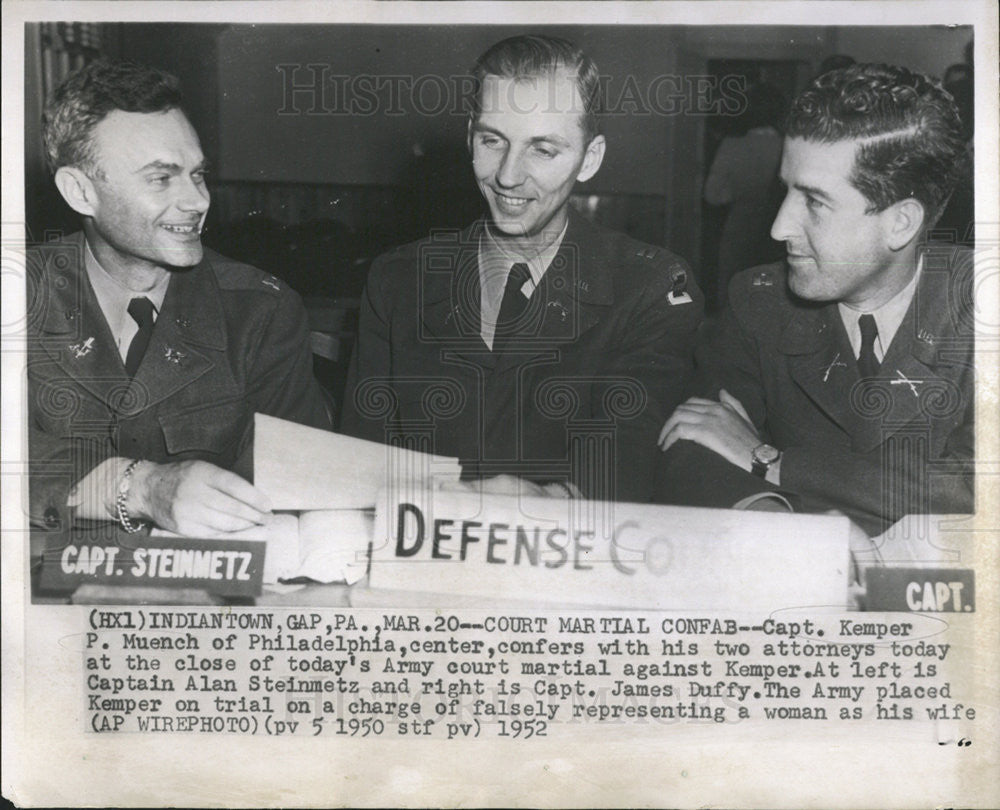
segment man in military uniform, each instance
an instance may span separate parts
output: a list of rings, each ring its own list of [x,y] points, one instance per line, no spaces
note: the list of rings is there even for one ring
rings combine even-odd
[[[967,251],[926,240],[961,172],[964,153],[961,124],[952,100],[935,82],[905,69],[882,65],[858,65],[822,75],[796,99],[788,119],[780,174],[788,192],[772,227],[772,238],[786,242],[787,261],[742,272],[731,284],[730,305],[717,332],[697,353],[697,395],[678,407],[661,431],[660,442],[666,452],[659,501],[728,507],[744,495],[779,488],[806,510],[839,510],[873,535],[908,513],[969,512],[973,506],[973,338],[972,261]]]
[[[554,492],[577,489],[590,497],[649,500],[657,431],[670,409],[680,401],[694,332],[701,318],[702,300],[682,260],[672,254],[591,224],[570,209],[569,198],[576,182],[588,180],[600,169],[606,142],[596,129],[600,87],[595,64],[569,41],[547,37],[521,36],[498,43],[481,56],[473,72],[476,89],[467,132],[474,173],[490,214],[461,233],[440,233],[379,258],[371,270],[362,303],[359,338],[349,377],[342,430],[354,435],[459,457],[467,478],[511,474]]]
[[[209,205],[204,159],[197,136],[183,111],[175,78],[131,63],[95,62],[69,77],[56,91],[42,122],[47,153],[59,192],[83,220],[83,232],[29,251],[29,334],[28,339],[30,503],[32,525],[49,532],[65,531],[85,520],[116,521],[128,532],[150,524],[191,535],[206,531],[237,530],[262,522],[269,508],[266,498],[249,483],[253,414],[257,411],[323,428],[332,426],[325,401],[312,375],[304,312],[299,298],[274,277],[202,249],[200,234]]]

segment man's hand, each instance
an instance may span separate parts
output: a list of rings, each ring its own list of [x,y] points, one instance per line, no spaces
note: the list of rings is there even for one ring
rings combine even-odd
[[[543,485],[510,474],[502,474],[496,476],[461,482],[457,488],[466,490],[473,493],[529,497],[550,497],[566,499],[573,497],[580,497],[579,491],[571,484],[552,483]]]
[[[751,458],[752,452],[762,441],[741,403],[726,391],[721,389],[719,402],[693,396],[678,407],[666,422],[660,434],[658,442],[661,450],[665,451],[678,440],[691,440],[717,453],[736,466],[749,472],[752,468]]]
[[[133,518],[151,521],[159,527],[182,535],[195,536],[202,532],[237,531],[263,524],[270,513],[270,505],[263,494],[240,476],[203,461],[186,461],[164,464],[145,462],[136,467],[125,508]]]

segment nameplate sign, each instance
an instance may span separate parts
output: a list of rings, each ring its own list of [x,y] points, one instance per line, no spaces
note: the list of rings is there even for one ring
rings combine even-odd
[[[874,611],[946,612],[975,612],[974,570],[953,567],[886,567],[867,569],[866,574],[866,609]]]
[[[43,588],[63,591],[72,590],[83,584],[184,588],[198,588],[223,596],[253,596],[261,594],[266,542],[245,540],[211,540],[171,537],[145,537],[136,539],[134,547],[107,542],[72,542],[62,548],[46,551],[43,557],[40,583]]]
[[[438,490],[393,497],[384,494],[377,509],[370,576],[371,588],[506,599],[542,604],[658,609],[769,610],[816,605],[846,606],[849,572],[849,521],[842,517],[766,513],[569,500],[485,495]]]

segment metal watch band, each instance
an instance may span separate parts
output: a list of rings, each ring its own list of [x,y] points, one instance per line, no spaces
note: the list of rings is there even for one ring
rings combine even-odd
[[[133,460],[128,464],[123,473],[118,488],[115,504],[117,520],[128,534],[138,533],[142,527],[141,523],[133,523],[127,511],[126,504],[131,485],[131,481],[134,470],[140,464],[142,460]]]

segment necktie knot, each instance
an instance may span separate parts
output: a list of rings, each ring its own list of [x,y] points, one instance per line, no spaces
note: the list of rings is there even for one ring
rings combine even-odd
[[[154,323],[154,304],[146,297],[137,297],[130,300],[127,308],[128,314],[135,320],[141,331],[146,325]]]
[[[520,293],[521,289],[530,277],[530,271],[527,263],[518,263],[512,264],[505,287],[505,294],[508,289],[512,289]]]
[[[860,315],[858,322],[861,335],[861,346],[858,358],[858,367],[860,375],[863,379],[871,378],[877,376],[880,364],[876,357],[874,350],[875,342],[878,335],[877,325],[873,315],[869,314]]]

